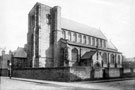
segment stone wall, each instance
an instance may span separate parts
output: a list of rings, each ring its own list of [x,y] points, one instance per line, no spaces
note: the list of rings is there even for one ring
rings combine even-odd
[[[64,67],[62,67],[58,67],[60,68],[31,68],[19,69],[15,69],[13,72],[13,77],[26,78],[35,79],[46,80],[61,81],[69,81],[70,80],[69,75],[69,68],[67,67],[62,68]]]
[[[120,69],[118,68],[110,68],[109,71],[109,77],[120,77]]]
[[[94,73],[94,78],[103,78],[103,70],[101,69],[97,70],[95,70]]]
[[[122,78],[127,77],[125,78],[130,77],[135,77],[135,74],[134,69],[131,69],[132,72],[125,73],[124,70],[124,69],[115,68],[95,70],[90,67],[80,66],[82,67],[65,67],[49,68],[28,68],[18,69],[14,69],[13,72],[12,76],[14,77],[25,78],[35,79],[44,80],[61,81],[71,81],[86,80],[90,80],[99,79],[104,78],[102,79],[111,78],[115,78],[124,77]],[[1,70],[0,68],[0,75],[3,76],[8,76],[8,71],[7,69]]]
[[[90,79],[91,75],[90,76],[91,67],[87,67],[81,66],[82,67],[77,66],[79,67],[71,67],[70,70],[70,79],[71,81],[76,80],[81,80]]]
[[[8,76],[8,69],[0,69],[0,76]]]
[[[19,69],[15,69],[13,72],[13,77],[27,78],[34,79],[46,80],[61,81],[72,81],[81,80],[90,79],[91,77],[90,73],[91,69],[90,67],[59,67],[57,68],[29,68]]]

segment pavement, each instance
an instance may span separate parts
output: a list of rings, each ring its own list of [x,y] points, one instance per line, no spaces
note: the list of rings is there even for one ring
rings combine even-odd
[[[135,79],[135,78],[121,78],[115,79],[101,80],[87,81],[72,82],[62,82],[54,81],[40,80],[33,79],[19,78],[12,77],[11,80],[17,80],[22,81],[35,83],[44,84],[56,85],[60,86],[69,87],[75,87],[79,88],[77,87],[81,88],[94,89],[95,89],[96,86],[96,90],[99,90],[97,89],[102,90],[116,90],[116,88],[114,87],[101,85],[99,84],[93,84],[96,83],[113,82],[126,80],[130,80]],[[7,78],[9,77],[5,77],[3,78]]]

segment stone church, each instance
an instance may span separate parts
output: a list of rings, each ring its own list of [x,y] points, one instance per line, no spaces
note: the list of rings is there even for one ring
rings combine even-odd
[[[122,53],[118,51],[118,49],[110,42],[107,39],[101,31],[102,30],[98,29],[82,24],[76,22],[68,19],[64,18],[61,17],[61,7],[57,6],[51,7],[40,3],[36,3],[34,7],[31,10],[28,15],[28,31],[27,36],[28,58],[28,62],[30,67],[39,68],[44,67],[64,67],[85,66],[90,66],[94,68],[121,68],[122,66]]]

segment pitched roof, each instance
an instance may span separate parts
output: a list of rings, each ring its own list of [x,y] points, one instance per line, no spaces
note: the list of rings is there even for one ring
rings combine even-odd
[[[97,51],[88,51],[90,52],[86,52],[81,58],[82,59],[88,59],[92,57],[96,52]]]
[[[106,38],[102,32],[101,31],[101,30],[88,26],[74,21],[68,19],[62,18],[61,21],[61,26],[64,30],[65,29],[78,32],[89,35],[96,37],[101,38],[106,40]]]
[[[16,51],[14,53],[14,57],[25,58],[27,57],[27,53],[25,52],[24,48],[18,47]]]
[[[110,49],[118,51],[116,50],[118,50],[115,46],[111,41],[107,41],[107,48]]]

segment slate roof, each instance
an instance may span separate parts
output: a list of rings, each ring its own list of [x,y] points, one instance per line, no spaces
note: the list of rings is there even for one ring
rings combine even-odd
[[[86,52],[81,58],[82,59],[89,59],[97,52],[95,51],[88,51],[90,52]]]
[[[25,50],[23,49],[25,48],[18,47],[16,51],[14,53],[14,57],[22,58],[26,58],[27,56],[27,54]]]
[[[68,19],[62,18],[61,21],[61,26],[64,30],[65,29],[77,32],[89,35],[96,37],[101,38],[106,40],[107,39],[101,31],[101,30],[88,26],[74,21]]]

